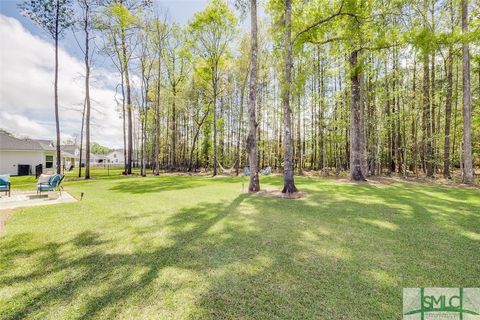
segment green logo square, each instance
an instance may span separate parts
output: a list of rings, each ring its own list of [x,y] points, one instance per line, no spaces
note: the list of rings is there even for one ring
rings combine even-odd
[[[480,320],[480,288],[403,288],[403,320],[471,320]]]

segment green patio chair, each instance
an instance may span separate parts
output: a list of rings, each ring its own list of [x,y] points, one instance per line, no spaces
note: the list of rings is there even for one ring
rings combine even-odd
[[[59,191],[61,195],[61,189],[64,187],[61,187],[61,183],[64,179],[64,175],[60,174],[54,174],[49,178],[48,182],[41,182],[37,183],[37,194],[41,194],[42,192],[55,191]]]
[[[5,196],[6,195],[8,194],[9,198],[11,194],[11,189],[10,176],[8,175],[0,175],[0,191],[5,192]]]

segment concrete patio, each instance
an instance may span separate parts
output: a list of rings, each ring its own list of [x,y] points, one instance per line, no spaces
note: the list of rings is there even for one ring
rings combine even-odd
[[[62,191],[61,195],[55,192],[50,192],[39,195],[34,192],[19,192],[13,193],[10,197],[3,195],[0,196],[0,210],[7,209],[13,209],[19,207],[39,206],[44,205],[50,205],[64,203],[76,202],[78,200],[71,196],[68,192]]]

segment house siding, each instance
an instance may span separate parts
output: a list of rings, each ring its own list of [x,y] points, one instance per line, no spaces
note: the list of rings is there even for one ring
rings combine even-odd
[[[116,151],[112,151],[106,155],[106,163],[114,165],[122,165],[125,163],[124,159],[124,155],[123,150],[117,151],[119,150],[114,150]]]
[[[53,156],[53,163],[55,167],[55,151],[16,150],[0,150],[0,174],[18,175],[18,165],[30,165],[32,174],[34,174],[36,164],[37,165],[42,164],[45,171],[46,165],[45,159],[47,154]]]

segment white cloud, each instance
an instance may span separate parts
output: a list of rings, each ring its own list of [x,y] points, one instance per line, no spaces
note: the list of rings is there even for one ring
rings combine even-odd
[[[0,126],[20,136],[29,136],[33,138],[55,139],[53,76],[54,76],[54,46],[46,40],[33,35],[21,25],[20,21],[0,14]],[[118,114],[116,102],[114,97],[115,93],[108,85],[115,86],[116,78],[108,70],[95,68],[92,77],[91,85],[92,111],[92,140],[111,147],[119,147],[123,146],[122,133],[122,125]],[[59,47],[59,87],[60,125],[63,140],[79,135],[81,126],[81,113],[84,97],[84,63]]]
[[[48,135],[49,131],[46,127],[21,115],[17,114],[11,114],[4,111],[0,112],[0,117],[3,130],[4,129],[11,132],[22,132],[21,137],[38,136],[38,135],[43,136]]]

